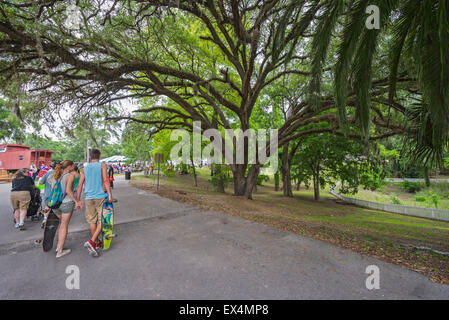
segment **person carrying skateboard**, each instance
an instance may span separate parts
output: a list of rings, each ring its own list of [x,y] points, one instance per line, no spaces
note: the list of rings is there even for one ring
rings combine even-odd
[[[86,219],[90,229],[92,236],[90,240],[84,243],[84,247],[89,251],[89,254],[95,257],[98,256],[98,250],[101,246],[101,242],[98,238],[102,230],[101,221],[103,204],[107,197],[107,202],[113,202],[113,201],[107,170],[107,165],[104,163],[100,163],[101,152],[96,149],[92,149],[90,153],[91,162],[84,167],[83,173],[81,173],[78,186],[77,199],[80,200],[81,192],[84,184],[85,202],[85,209]]]

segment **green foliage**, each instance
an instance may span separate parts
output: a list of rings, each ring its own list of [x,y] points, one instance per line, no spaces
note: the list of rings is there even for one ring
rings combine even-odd
[[[420,191],[423,187],[423,184],[418,182],[411,182],[406,180],[400,183],[402,189],[407,192],[410,193],[416,193]]]
[[[305,137],[300,139],[300,148],[293,160],[294,164],[292,177],[305,182],[310,180],[314,174],[314,168],[318,167],[320,172],[319,183],[322,188],[328,184],[332,184],[338,181],[341,181],[340,193],[357,193],[360,184],[367,189],[374,190],[382,187],[387,173],[384,167],[384,160],[381,156],[377,156],[372,152],[367,154],[363,145],[356,141],[337,136],[330,134],[319,134]]]
[[[167,177],[171,178],[175,176],[176,173],[173,167],[170,165],[163,164],[162,166],[161,164],[161,170],[163,174]]]
[[[415,197],[415,201],[420,202],[425,202],[427,201],[426,197],[417,195]]]
[[[153,148],[152,140],[149,136],[149,127],[141,124],[135,123],[129,123],[125,129],[122,135],[122,139],[121,143],[123,147],[123,155],[129,159],[135,161],[144,161],[149,159],[150,153],[154,147]]]
[[[402,203],[398,197],[394,196],[390,196],[390,199],[393,204],[396,204],[401,205]]]
[[[376,167],[381,170],[365,171],[364,171],[360,173],[360,184],[364,186],[365,189],[368,189],[373,191],[376,190],[384,188],[387,184],[384,179],[385,179],[385,172],[381,169],[383,168]]]
[[[261,185],[265,182],[268,182],[269,180],[269,176],[267,175],[258,175],[256,183],[257,185]]]
[[[209,180],[208,181],[213,185],[215,189],[218,187],[218,184],[221,180],[223,183],[225,189],[229,184],[229,183],[233,182],[232,173],[231,168],[227,165],[221,165],[220,170],[220,172],[211,176]]]
[[[104,157],[123,152],[130,160],[147,160],[150,154],[162,153],[167,162],[173,142],[169,138],[171,129],[190,128],[192,120],[200,120],[209,127],[282,128],[281,139],[301,142],[301,148],[291,167],[293,178],[308,183],[313,176],[320,186],[342,180],[344,192],[355,192],[360,185],[371,190],[383,188],[388,169],[401,176],[421,177],[423,165],[430,167],[435,159],[439,159],[449,139],[449,33],[447,0],[385,0],[325,1],[315,0],[263,1],[218,2],[212,1],[162,1],[118,2],[108,10],[98,10],[90,1],[76,1],[83,11],[83,28],[74,34],[63,28],[65,3],[57,1],[18,4],[14,1],[3,1],[0,19],[4,22],[0,37],[2,41],[0,86],[9,103],[8,108],[0,109],[0,139],[24,140],[24,124],[38,126],[32,114],[49,114],[45,121],[56,116],[66,102],[74,102],[75,120],[63,124],[68,128],[64,140],[59,142],[37,137],[26,137],[32,147],[56,150],[55,159],[81,160],[88,140],[93,147],[101,149]],[[135,122],[128,123],[119,145],[110,142],[120,138],[115,123],[103,121],[112,111],[101,105],[95,114],[90,108],[110,98],[115,100],[125,96],[139,97],[142,109],[122,117]],[[411,150],[422,163],[410,165],[410,157],[403,155],[399,146],[373,151],[368,144],[369,136],[403,132],[409,135]],[[368,4],[380,6],[381,30],[368,30],[364,26]],[[306,137],[300,135],[309,129],[324,132]],[[365,147],[348,137],[365,137]],[[417,192],[416,186],[408,185],[404,189]],[[15,108],[13,117],[4,110]],[[329,103],[333,109],[320,110]],[[38,91],[40,99],[32,99]]]
[[[429,202],[435,206],[435,208],[438,208],[438,205],[440,198],[438,194],[431,190],[427,192],[427,198]]]
[[[23,130],[23,126],[17,118],[17,117],[10,112],[7,106],[6,101],[0,98],[0,141],[6,143],[10,143],[14,140],[22,140],[25,136]]]

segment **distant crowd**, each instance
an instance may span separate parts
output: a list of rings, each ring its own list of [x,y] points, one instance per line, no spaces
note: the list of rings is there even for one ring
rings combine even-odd
[[[121,174],[127,172],[132,172],[139,171],[143,170],[143,166],[139,164],[135,164],[127,165],[121,163],[113,164],[107,164],[108,171],[112,169],[114,174]],[[44,165],[40,167],[36,167],[34,161],[30,166],[28,174],[35,182],[37,177],[41,178],[52,168]],[[83,164],[81,163],[75,163],[76,167],[82,168]],[[53,165],[60,162],[55,161],[57,162],[53,162]],[[88,163],[84,164],[85,166]]]
[[[103,203],[113,203],[111,190],[114,184],[114,174],[120,174],[130,172],[142,171],[144,168],[142,164],[136,164],[126,165],[122,163],[100,163],[101,152],[94,148],[90,153],[91,162],[82,164],[69,160],[65,160],[61,162],[54,162],[49,166],[43,165],[38,168],[34,162],[28,168],[23,168],[17,171],[13,179],[10,200],[13,208],[15,228],[25,230],[24,224],[27,216],[38,219],[43,216],[41,227],[46,229],[46,223],[50,213],[54,213],[60,220],[58,232],[58,243],[55,256],[59,258],[71,252],[71,249],[64,248],[68,227],[72,214],[76,210],[80,210],[85,207],[86,220],[92,235],[91,239],[85,242],[84,246],[92,256],[98,256],[98,250],[103,243],[99,237],[101,230],[101,215]],[[81,198],[82,192],[84,196],[84,204]]]

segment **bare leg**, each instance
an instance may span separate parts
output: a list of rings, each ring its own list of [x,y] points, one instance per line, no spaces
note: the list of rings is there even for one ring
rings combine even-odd
[[[20,222],[20,210],[18,209],[14,211],[14,214],[15,222],[18,223]]]
[[[60,224],[58,232],[58,241],[57,250],[60,254],[63,250],[64,246],[67,236],[68,231],[68,227],[72,214],[73,213],[70,213],[66,214],[61,214],[57,215],[60,220]]]
[[[24,223],[26,217],[27,211],[28,210],[20,210],[20,219],[19,217],[20,221],[18,222],[23,223]]]
[[[91,241],[95,243],[99,242],[98,241],[98,237],[101,232],[102,228],[101,226],[101,222],[96,223],[98,224],[90,224],[90,230],[92,234],[92,236]]]

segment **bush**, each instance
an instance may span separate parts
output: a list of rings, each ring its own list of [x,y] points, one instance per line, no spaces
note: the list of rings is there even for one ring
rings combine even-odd
[[[440,199],[439,195],[432,191],[429,191],[427,195],[429,199],[429,202],[435,206],[435,208],[438,208],[438,204]]]
[[[262,185],[264,181],[265,182],[268,182],[269,180],[269,176],[265,175],[258,175],[256,182],[257,185]]]
[[[170,178],[175,176],[175,171],[171,166],[163,165],[161,166],[161,170],[164,175],[165,176]]]
[[[390,198],[393,204],[399,204],[399,205],[403,203],[401,202],[400,199],[395,196],[391,196]]]
[[[409,193],[415,193],[420,191],[423,187],[421,183],[415,182],[411,182],[406,180],[402,182],[401,183],[401,188],[405,191]]]
[[[385,193],[386,187],[387,187],[387,183],[385,181],[385,183],[379,186],[377,190],[381,193]]]
[[[231,167],[222,165],[221,168],[220,173],[217,174],[215,171],[215,173],[208,181],[213,185],[216,190],[220,181],[220,179],[223,183],[224,188],[227,188],[228,184],[232,182],[233,182],[233,177],[232,177],[230,168]]]
[[[425,202],[427,200],[426,197],[422,196],[418,196],[418,194],[415,198],[415,201],[418,202]]]

